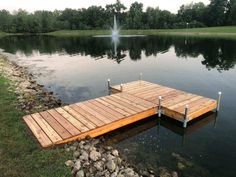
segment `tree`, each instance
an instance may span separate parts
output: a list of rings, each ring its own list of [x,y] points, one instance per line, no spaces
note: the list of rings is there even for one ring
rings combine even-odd
[[[207,24],[210,26],[216,26],[225,25],[226,15],[227,8],[228,2],[228,0],[210,0],[210,5],[209,3],[207,14],[206,13],[207,19]]]
[[[143,8],[143,4],[141,3],[135,2],[131,4],[127,17],[127,26],[132,29],[137,29],[142,28],[142,22]]]
[[[236,25],[236,0],[230,0],[228,3],[228,9],[226,13],[227,23],[230,25]]]

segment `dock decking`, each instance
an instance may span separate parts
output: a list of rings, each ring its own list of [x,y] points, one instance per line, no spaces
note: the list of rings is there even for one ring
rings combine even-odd
[[[60,144],[77,139],[85,138],[86,136],[95,137],[106,133],[132,123],[142,119],[147,118],[157,113],[157,109],[161,109],[161,113],[168,116],[183,122],[185,121],[189,121],[199,116],[216,108],[217,101],[212,99],[192,94],[182,91],[140,80],[121,85],[109,87],[114,94],[89,100],[50,110],[25,116],[24,115],[23,119],[39,142],[42,147],[48,147],[56,144]],[[189,104],[189,110],[186,118],[185,109],[185,105]],[[161,105],[160,107],[158,97],[162,96]]]

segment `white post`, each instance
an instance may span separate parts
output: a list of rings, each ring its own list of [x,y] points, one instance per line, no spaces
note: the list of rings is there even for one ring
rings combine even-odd
[[[123,92],[123,84],[120,84],[120,91]]]
[[[219,92],[218,93],[217,106],[216,111],[218,112],[220,108],[221,94],[223,93]]]
[[[140,73],[139,75],[139,79],[141,82],[142,78],[142,73]]]
[[[158,104],[158,117],[161,117],[161,103],[162,97],[160,95],[158,98],[159,103]]]
[[[184,118],[183,127],[186,128],[187,127],[188,117],[187,118],[189,106],[187,104],[185,107],[185,113]]]
[[[108,90],[110,90],[110,79],[107,80],[108,86]]]

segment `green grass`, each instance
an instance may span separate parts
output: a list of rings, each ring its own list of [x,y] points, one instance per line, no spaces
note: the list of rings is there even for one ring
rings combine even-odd
[[[70,170],[64,166],[64,162],[71,157],[63,148],[40,149],[40,147],[30,134],[28,130],[22,120],[23,113],[17,109],[15,104],[16,100],[16,95],[9,90],[9,81],[4,77],[0,75],[0,129],[0,176],[3,177],[54,177],[70,176]]]
[[[225,26],[223,27],[215,27],[201,28],[181,29],[164,29],[156,30],[158,29],[144,30],[121,30],[120,32],[121,34],[130,35],[130,34],[137,35],[180,35],[207,36],[218,37],[216,36],[223,37],[231,37],[235,38],[236,36],[236,26]],[[105,35],[110,34],[110,30],[63,30],[61,31],[57,31],[49,33],[47,33],[48,35],[63,36],[84,36],[101,35]]]

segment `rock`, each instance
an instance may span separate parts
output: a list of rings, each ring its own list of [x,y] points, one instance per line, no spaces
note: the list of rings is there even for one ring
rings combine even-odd
[[[93,150],[91,151],[89,156],[91,160],[96,161],[100,158],[101,158],[101,153],[100,153],[95,150]]]
[[[94,167],[99,171],[102,171],[103,169],[103,162],[101,161],[96,162],[94,163]]]
[[[109,160],[106,164],[107,169],[111,172],[112,172],[116,169],[116,165],[113,160]]]
[[[108,159],[106,160],[112,160],[116,158],[113,156],[114,155],[109,154],[108,154],[106,158]]]
[[[69,160],[65,162],[65,165],[68,167],[73,167],[74,166],[74,162],[71,160]]]
[[[85,145],[84,145],[83,149],[87,150],[91,148],[91,145],[87,144]]]
[[[119,154],[118,150],[112,150],[112,155],[116,156],[117,158],[119,155]]]
[[[76,160],[75,164],[74,165],[74,169],[78,171],[78,169],[79,171],[81,167],[81,163],[80,160]]]
[[[173,177],[178,177],[178,173],[175,171],[173,171],[171,175]]]
[[[106,150],[110,150],[114,149],[110,146],[107,146],[103,148]]]
[[[70,146],[70,150],[73,151],[77,150],[76,149],[76,146]]]
[[[168,170],[164,167],[160,167],[159,170],[160,171],[159,174],[160,177],[171,177],[171,175]]]
[[[187,167],[183,164],[183,163],[179,161],[177,164],[178,168],[178,169],[182,170]]]
[[[80,152],[76,151],[74,151],[73,156],[76,160],[80,155]]]
[[[85,175],[83,170],[79,170],[76,175],[76,177],[84,177]]]
[[[82,151],[81,155],[80,155],[79,159],[86,161],[88,161],[88,157],[89,157],[88,153],[86,151]]]
[[[123,173],[125,177],[133,177],[135,174],[133,170],[134,169],[128,168],[127,168],[123,170]]]

